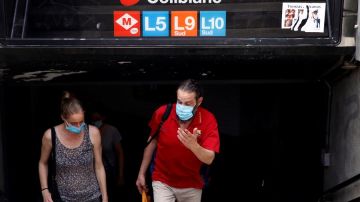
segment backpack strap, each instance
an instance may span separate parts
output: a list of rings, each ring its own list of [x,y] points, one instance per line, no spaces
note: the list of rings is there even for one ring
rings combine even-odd
[[[51,155],[52,159],[51,163],[52,175],[53,181],[56,175],[56,134],[55,129],[53,126],[51,129],[51,134],[52,148]]]
[[[156,138],[159,134],[161,128],[164,122],[166,121],[170,114],[172,107],[172,103],[168,103],[166,109],[166,111],[164,113],[157,129],[153,136],[151,136],[151,138],[147,141],[146,148],[152,141],[152,140]]]
[[[52,145],[51,158],[49,174],[51,175],[50,178],[51,193],[53,201],[60,202],[62,202],[63,201],[60,196],[58,189],[58,187],[56,181],[56,142],[56,132],[54,127],[52,127],[51,130],[51,137]]]

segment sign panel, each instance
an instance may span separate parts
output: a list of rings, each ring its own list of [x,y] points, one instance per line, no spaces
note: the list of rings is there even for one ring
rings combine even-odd
[[[9,39],[16,39],[13,43],[19,43],[23,40],[34,40],[41,39],[42,43],[47,43],[47,39],[53,43],[60,43],[72,44],[68,39],[82,41],[74,44],[102,44],[112,46],[162,45],[166,46],[187,45],[217,45],[221,46],[242,45],[264,45],[329,44],[337,44],[340,38],[342,1],[336,0],[318,0],[295,2],[286,0],[141,0],[90,1],[86,0],[61,0],[61,4],[56,1],[30,0],[28,6],[29,10],[26,16],[21,16],[22,12],[18,12],[17,16],[8,16],[9,22],[16,18],[16,22],[27,22],[25,23],[15,23],[6,34]],[[26,8],[25,2],[19,1],[19,8]]]
[[[140,36],[140,12],[138,11],[115,11],[114,14],[114,36],[119,37],[136,37]]]
[[[142,11],[142,20],[139,19],[140,11],[114,11],[114,36],[119,37],[136,36],[140,37],[140,32],[137,30],[142,23],[142,37],[193,37],[226,37],[226,11],[171,11],[170,13],[167,11]],[[198,13],[200,13],[200,20],[198,23]],[[171,28],[171,35],[169,35],[169,31]]]
[[[200,14],[201,27],[200,30],[200,36],[226,36],[226,11],[201,11]]]
[[[143,18],[142,16],[143,25],[142,23],[143,36],[148,37],[165,37],[169,36],[169,12],[167,11],[143,11],[142,14]]]
[[[198,35],[197,20],[198,20],[197,15],[197,11],[172,11],[171,14],[171,36],[178,37],[195,37]]]
[[[325,16],[325,11],[326,3],[283,3],[282,14],[282,29],[289,29],[292,31],[315,32],[324,32]]]
[[[134,28],[131,33],[128,29],[131,22],[136,23],[135,19],[130,14],[119,17],[120,13],[124,15],[125,11],[114,11],[115,26],[114,37],[121,37],[135,36],[140,37],[223,37],[227,37],[227,30],[232,28],[227,26],[228,14],[228,10],[207,10],[203,9],[197,10],[178,10],[174,9],[172,10],[154,11],[139,11],[135,14],[137,19],[140,12],[142,16],[142,21],[137,21],[142,27],[142,36],[139,31],[135,33]],[[326,3],[301,3],[285,2],[282,5],[281,20],[281,29],[287,29],[294,32],[303,32],[324,33],[325,19]],[[148,4],[154,4],[154,8],[157,4],[186,4],[221,4],[222,0],[148,0]],[[232,14],[231,19],[232,26],[237,24],[236,19]],[[122,31],[120,35],[118,32],[119,28],[116,24],[120,25]],[[136,4],[136,0],[132,4]]]

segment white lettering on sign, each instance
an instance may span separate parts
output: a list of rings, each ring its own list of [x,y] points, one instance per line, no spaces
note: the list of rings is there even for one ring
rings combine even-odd
[[[155,28],[154,27],[150,27],[149,18],[150,17],[145,17],[145,23],[144,21],[145,25],[145,30],[148,31],[155,31]]]
[[[145,17],[144,21],[145,25],[144,24],[145,31],[164,31],[166,28],[166,18],[164,17],[158,17],[156,18],[156,22],[155,27],[152,27],[150,26],[149,17]]]
[[[175,16],[174,18],[174,22],[175,26],[174,29],[178,31],[184,30],[184,27],[179,26],[178,17],[179,16]]]
[[[195,22],[196,22],[194,17],[190,16],[189,16],[185,18],[185,21],[186,27],[184,27],[188,30],[193,30],[195,27]]]
[[[213,35],[213,30],[202,30],[202,35],[206,36],[210,36]]]
[[[185,31],[179,32],[180,31],[175,31],[175,36],[186,36],[186,32]]]
[[[186,29],[187,30],[193,30],[195,26],[195,22],[196,22],[194,17],[190,16],[187,16],[185,19],[185,27],[179,26],[179,21],[178,16],[175,16],[174,19],[174,30],[181,31]]]
[[[127,30],[129,29],[137,23],[139,22],[134,18],[128,14],[126,13],[117,20],[116,19],[116,23],[120,25],[122,27]]]
[[[205,30],[210,30],[217,29],[219,30],[224,28],[224,19],[219,17],[215,18],[213,17],[209,19],[208,20],[207,22],[205,18],[203,18],[201,19],[202,27]]]
[[[162,4],[220,4],[222,0],[149,0],[147,1],[151,4],[161,3]]]

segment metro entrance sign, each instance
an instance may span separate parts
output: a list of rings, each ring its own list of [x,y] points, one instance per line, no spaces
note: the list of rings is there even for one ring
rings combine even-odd
[[[160,11],[156,10],[152,11],[148,10],[140,11],[114,11],[114,37],[192,37],[222,37],[226,36],[226,11],[220,11],[190,10],[186,11],[180,10],[170,10],[172,11],[164,10]],[[150,5],[157,6],[158,3],[163,4],[220,4],[222,0],[147,0]],[[140,0],[120,0],[121,4],[126,7],[136,5]],[[142,31],[140,34],[140,26]]]
[[[227,44],[237,42],[242,39],[257,43],[256,38],[262,38],[261,41],[269,39],[293,38],[295,42],[300,39],[313,38],[313,39],[328,38],[330,30],[329,29],[330,18],[326,18],[325,12],[330,5],[322,0],[316,0],[300,3],[286,3],[285,1],[277,0],[266,1],[260,0],[241,0],[237,1],[229,0],[146,0],[142,1],[136,0],[119,0],[122,4],[113,11],[113,17],[114,26],[113,37],[117,39],[125,39],[129,37],[136,38],[151,39],[147,41],[159,40],[169,44],[196,43],[200,41],[203,43]],[[320,26],[314,28],[313,22],[315,18]],[[129,28],[135,21],[136,18],[136,28]],[[118,32],[119,28],[127,31]],[[131,6],[128,6],[130,1],[133,1]],[[137,12],[134,17],[132,12]],[[290,43],[288,39],[286,43]],[[121,13],[124,15],[117,15]]]
[[[117,0],[113,1],[61,0],[61,4],[56,1],[33,0],[29,2],[28,12],[23,12],[21,8],[27,8],[26,1],[19,1],[17,16],[13,16],[10,11],[3,13],[5,19],[14,19],[12,23],[0,23],[0,33],[3,29],[3,44],[16,45],[26,44],[31,45],[62,45],[131,47],[144,46],[200,46],[204,47],[215,46],[240,46],[285,45],[289,46],[309,44],[320,45],[337,45],[340,39],[342,6],[341,1],[335,0],[317,0],[296,2],[281,0],[133,0]],[[11,10],[11,4],[4,4],[7,10]],[[13,2],[13,0],[1,0],[7,2]]]
[[[114,11],[114,36],[117,37],[176,37],[222,37],[226,36],[226,11],[170,11],[172,12],[164,11],[142,11],[142,17],[140,20],[140,11]],[[138,31],[141,25],[142,34]]]

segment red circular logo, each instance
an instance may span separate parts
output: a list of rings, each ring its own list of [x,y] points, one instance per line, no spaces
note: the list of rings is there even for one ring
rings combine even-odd
[[[120,0],[120,3],[124,6],[132,6],[138,3],[140,1],[138,0]]]

